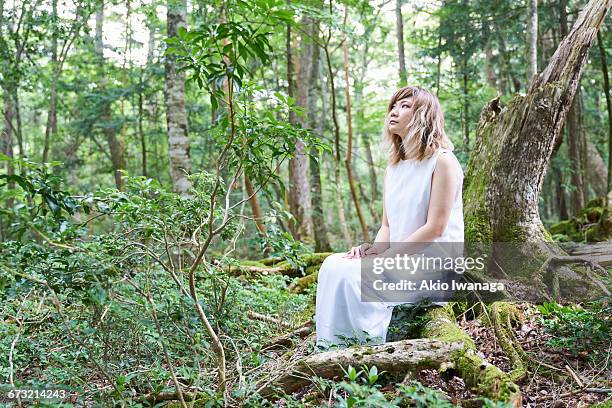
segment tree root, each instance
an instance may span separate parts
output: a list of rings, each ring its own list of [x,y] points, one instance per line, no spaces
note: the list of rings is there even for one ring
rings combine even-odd
[[[608,288],[601,281],[598,277],[594,276],[592,272],[599,271],[607,275],[607,270],[598,263],[594,257],[577,255],[562,256],[556,255],[558,256],[551,256],[545,261],[540,270],[540,274],[544,277],[545,280],[551,282],[552,294],[557,300],[560,296],[560,289],[559,276],[556,272],[558,268],[564,265],[575,264],[582,264],[585,266],[584,273],[590,280],[598,286],[605,295],[609,296],[612,294]]]
[[[454,314],[451,307],[448,305],[444,307],[435,308],[428,311],[429,320],[422,332],[423,336],[448,342],[462,342],[464,347],[455,351],[449,356],[453,363],[453,367],[470,387],[479,394],[498,400],[506,401],[517,407],[522,407],[522,396],[519,388],[507,374],[478,355],[476,345],[472,339],[455,321]]]
[[[305,357],[267,382],[259,385],[258,390],[262,396],[272,397],[276,390],[285,394],[289,394],[297,391],[310,383],[312,376],[331,378],[338,376],[342,376],[344,371],[351,365],[358,368],[364,365],[371,366],[375,365],[380,372],[397,373],[416,372],[426,368],[438,368],[444,363],[449,361],[449,356],[463,349],[464,345],[460,342],[450,342],[431,339],[412,339],[372,346],[361,346],[315,354]]]
[[[508,375],[512,381],[518,381],[525,377],[527,373],[527,365],[528,359],[520,344],[513,334],[512,323],[514,321],[520,320],[520,312],[514,304],[506,302],[494,302],[491,307],[491,320],[487,315],[486,320],[492,327],[505,355],[510,359],[514,368]]]

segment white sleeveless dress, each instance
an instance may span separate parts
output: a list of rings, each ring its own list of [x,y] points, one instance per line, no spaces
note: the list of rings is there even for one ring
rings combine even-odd
[[[385,341],[394,306],[401,303],[379,302],[361,302],[361,259],[341,258],[345,253],[336,253],[326,258],[321,266],[318,277],[315,314],[317,342],[342,343],[342,337]],[[385,208],[389,224],[390,242],[399,242],[405,240],[416,230],[426,223],[430,196],[432,175],[439,155],[444,153],[452,156],[458,168],[457,192],[446,229],[436,242],[463,242],[464,236],[462,193],[463,172],[460,164],[453,153],[446,149],[438,149],[431,157],[420,162],[413,160],[403,160],[387,167],[384,186]]]

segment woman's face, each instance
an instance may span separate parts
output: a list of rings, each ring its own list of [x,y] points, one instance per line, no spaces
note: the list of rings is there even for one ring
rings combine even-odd
[[[396,101],[388,115],[387,119],[388,129],[391,134],[396,134],[403,138],[407,133],[408,129],[407,128],[412,116],[412,96]]]

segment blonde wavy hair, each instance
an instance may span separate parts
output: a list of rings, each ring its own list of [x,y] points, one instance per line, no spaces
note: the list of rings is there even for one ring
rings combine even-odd
[[[394,93],[389,102],[383,130],[384,139],[390,144],[390,153],[389,160],[390,164],[397,164],[400,160],[415,159],[420,161],[431,157],[437,149],[444,148],[453,151],[454,147],[444,130],[444,116],[438,98],[426,89],[420,87],[408,86],[399,89]],[[398,135],[389,132],[390,113],[394,104],[399,100],[412,97],[411,109],[412,117],[407,127],[408,132],[403,139]]]

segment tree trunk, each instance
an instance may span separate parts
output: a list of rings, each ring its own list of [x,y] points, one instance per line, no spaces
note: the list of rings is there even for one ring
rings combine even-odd
[[[580,102],[581,96],[580,90],[578,85],[575,97],[568,112],[566,124],[567,130],[567,136],[568,152],[570,160],[571,176],[571,183],[574,188],[570,194],[570,202],[572,214],[577,214],[585,205],[586,188],[585,179],[584,155],[581,154],[584,135],[584,129],[580,126],[581,106]],[[567,7],[567,0],[560,0],[560,31],[562,36],[567,36],[568,32]]]
[[[336,208],[338,213],[338,223],[340,224],[340,228],[346,244],[347,246],[351,245],[353,239],[347,223],[341,189],[340,185],[341,181],[340,172],[340,164],[335,162],[334,175],[334,181],[335,183],[334,188],[336,204]]]
[[[245,172],[244,177],[245,186],[247,194],[250,198],[249,199],[251,206],[257,229],[262,235],[266,236],[266,230],[265,226],[262,221],[262,217],[263,219],[261,208],[256,198],[255,190],[249,178]]]
[[[312,221],[316,252],[327,252],[331,251],[331,246],[327,235],[328,233],[325,222],[322,187],[321,185],[320,164],[321,157],[317,148],[312,146],[311,151],[309,167],[310,174]],[[312,32],[315,44],[313,47],[312,62],[310,67],[309,88],[308,113],[309,127],[316,130],[318,135],[322,136],[325,130],[325,123],[327,116],[327,112],[325,108],[325,85],[321,79],[321,99],[322,103],[321,116],[318,122],[318,126],[314,126],[317,122],[316,113],[316,100],[314,97],[316,93],[317,82],[320,78],[321,61],[320,56],[320,49],[318,45],[319,23],[314,23]]]
[[[169,54],[166,58],[165,69],[165,90],[166,114],[168,133],[168,151],[172,181],[174,191],[183,196],[188,196],[191,184],[187,176],[191,171],[190,146],[188,134],[188,119],[185,104],[185,74],[179,71],[175,56]],[[186,10],[186,0],[168,0],[167,9],[167,37],[176,37],[179,27],[186,27],[187,23]]]
[[[347,117],[347,148],[344,161],[347,172],[347,176],[352,197],[360,224],[362,230],[362,234],[364,242],[369,241],[369,236],[367,226],[365,220],[359,201],[353,179],[351,163],[352,149],[352,126],[351,107],[350,92],[349,71],[348,48],[347,42],[349,38],[345,38],[343,45],[344,76],[345,82],[346,113]],[[346,5],[345,10],[345,23],[348,15],[348,8]]]
[[[52,20],[53,24],[52,41],[51,69],[52,73],[50,94],[49,99],[49,104],[47,116],[47,123],[45,131],[45,136],[43,145],[42,162],[44,163],[48,161],[48,156],[51,140],[57,132],[57,111],[56,107],[57,89],[57,73],[58,69],[57,50],[58,47],[57,34],[58,29],[57,24],[57,19],[58,15],[57,10],[57,0],[52,0]]]
[[[568,149],[570,161],[571,173],[571,182],[574,188],[571,194],[572,210],[573,214],[577,214],[585,205],[584,194],[585,186],[583,178],[583,161],[581,153],[581,147],[583,135],[583,130],[579,125],[579,116],[581,115],[580,102],[580,91],[577,90],[576,95],[567,116],[568,136]]]
[[[0,152],[10,158],[14,158],[13,141],[14,126],[13,121],[15,112],[11,89],[3,88],[3,119],[4,125],[2,129],[2,135]],[[14,175],[14,167],[12,162],[8,161],[7,164],[7,175]]]
[[[121,142],[117,137],[115,128],[108,126],[112,120],[111,102],[104,105],[101,117],[103,121],[107,124],[103,130],[109,149],[110,153],[112,168],[116,186],[118,190],[123,190],[123,178],[121,170],[125,169],[124,147]],[[95,29],[95,42],[94,44],[96,56],[99,64],[99,84],[101,92],[105,92],[107,81],[104,70],[104,47],[103,42],[104,4],[102,1],[98,1],[95,18],[96,22]]]
[[[335,194],[336,206],[338,213],[338,219],[342,233],[346,242],[346,246],[351,244],[352,240],[346,220],[340,186],[340,139],[339,126],[336,108],[336,95],[335,90],[334,77],[329,50],[329,43],[331,39],[331,27],[328,27],[328,35],[324,47],[330,85],[331,103],[332,117],[334,128],[334,168]],[[330,14],[333,14],[333,0],[330,0],[329,7]]]
[[[462,73],[463,87],[462,91],[463,95],[463,140],[465,152],[469,154],[470,148],[470,128],[469,130],[470,117],[469,113],[470,109],[468,81],[468,64],[467,55],[464,53],[462,56]]]
[[[378,194],[376,175],[368,133],[363,130],[365,126],[363,103],[363,84],[362,80],[355,80],[355,103],[357,107],[357,126],[359,127],[360,141],[362,142],[369,173],[370,192],[368,194],[365,187],[365,184],[360,181],[359,175],[356,169],[354,169],[354,177],[360,191],[362,198],[365,202],[372,217],[373,222],[379,223],[381,216],[373,207],[372,203],[376,201]],[[362,63],[364,66],[368,63]]]
[[[469,163],[464,185],[466,240],[473,242],[485,242],[542,243],[551,241],[549,233],[545,229],[538,214],[538,202],[546,170],[549,164],[555,140],[559,135],[577,89],[586,57],[605,16],[612,5],[612,0],[591,0],[578,17],[570,33],[561,43],[544,71],[533,78],[525,96],[516,95],[503,110],[499,105],[499,98],[495,98],[483,108],[477,130],[476,144]],[[584,279],[582,289],[598,293],[592,282]],[[551,251],[559,248],[551,244]]]
[[[440,32],[440,28],[438,28],[438,40],[437,55],[436,76],[436,96],[439,96],[440,92],[441,73],[442,55],[441,47],[442,43],[442,36]]]
[[[607,192],[612,191],[612,97],[610,94],[610,82],[607,61],[607,57],[604,46],[602,37],[600,32],[598,32],[598,44],[602,66],[604,91],[606,99],[606,103],[608,116],[608,159],[607,188]],[[612,203],[608,203],[609,206]]]
[[[403,24],[403,18],[401,8],[402,4],[402,0],[396,0],[396,6],[395,10],[396,16],[396,32],[398,47],[399,71],[399,86],[402,87],[407,84],[407,73],[405,61],[405,49],[404,45]]]
[[[567,206],[565,189],[563,187],[563,174],[558,167],[553,167],[553,171],[555,174],[555,191],[557,203],[559,218],[561,220],[565,220],[569,218],[569,214]]]
[[[603,159],[594,143],[587,141],[586,146],[587,150],[585,160],[586,158],[586,167],[588,171],[586,180],[598,197],[599,196],[605,196],[608,191],[607,186],[608,170]]]
[[[500,48],[499,51],[503,61],[504,70],[506,75],[511,82],[516,93],[520,92],[521,86],[521,82],[513,71],[509,53],[506,47],[505,40],[500,30],[496,30],[496,33]],[[506,80],[503,75],[500,75],[501,83],[500,88],[505,92],[511,93],[513,91],[506,88],[510,88],[509,87]]]
[[[488,83],[492,88],[497,89],[497,79],[493,62],[493,52],[490,41],[487,41],[485,48],[486,70]]]
[[[141,148],[141,158],[142,172],[143,176],[147,177],[147,157],[146,142],[144,130],[143,125],[144,114],[143,97],[144,90],[143,81],[143,74],[141,69],[139,78],[140,84],[138,95],[138,117],[137,121],[138,125],[138,132],[140,140]]]
[[[373,158],[369,133],[366,131],[367,127],[364,115],[363,97],[364,83],[369,64],[371,60],[371,56],[369,51],[370,47],[370,43],[366,43],[361,54],[361,60],[358,69],[359,74],[354,82],[355,96],[355,103],[357,107],[356,117],[356,121],[359,131],[360,139],[363,144],[363,148],[365,152],[365,157],[368,165],[370,189],[370,202],[375,202],[378,198],[378,189],[375,165]],[[369,35],[373,30],[376,25],[373,24],[366,29],[365,35]],[[379,8],[376,14],[376,18],[380,13],[382,8]],[[375,216],[374,220],[380,219],[380,216]]]
[[[293,234],[296,239],[302,239],[312,236],[311,220],[309,216],[311,209],[310,189],[308,175],[308,158],[306,154],[306,148],[302,140],[297,140],[295,156],[289,160],[289,202],[290,210],[295,218],[295,224],[291,223]],[[297,88],[291,79],[291,96],[297,89],[296,105],[306,108],[310,98],[308,81],[311,71],[313,48],[317,46],[306,35],[302,35],[301,48],[296,66],[296,76]],[[287,31],[288,77],[293,78],[293,64],[289,61],[293,56],[291,45],[292,32],[290,25]],[[312,18],[305,16],[302,21],[303,25],[308,32],[312,33]],[[304,116],[298,117],[291,115],[292,123],[299,123],[306,128],[306,120]]]
[[[528,82],[537,72],[537,49],[538,27],[538,0],[528,0],[528,13],[529,11],[527,36],[528,44],[528,57],[527,78]]]

